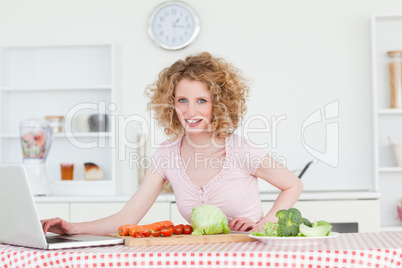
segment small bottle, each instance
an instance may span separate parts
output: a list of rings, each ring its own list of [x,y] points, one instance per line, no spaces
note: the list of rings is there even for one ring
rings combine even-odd
[[[390,51],[387,53],[389,57],[389,69],[390,89],[390,108],[402,108],[402,51]]]

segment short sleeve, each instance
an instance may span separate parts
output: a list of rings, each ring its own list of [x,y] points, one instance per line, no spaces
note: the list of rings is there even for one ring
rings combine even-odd
[[[263,158],[264,158],[267,153],[256,145],[250,141],[245,139],[241,139],[237,152],[238,152],[238,159],[240,156],[240,160],[241,168],[248,174],[254,175],[256,171],[260,166]]]

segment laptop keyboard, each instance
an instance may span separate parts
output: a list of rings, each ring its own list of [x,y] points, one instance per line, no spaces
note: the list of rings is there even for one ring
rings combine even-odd
[[[67,242],[76,242],[81,240],[68,239],[59,237],[47,237],[46,235],[46,239],[47,243],[59,243],[64,242],[62,243]]]

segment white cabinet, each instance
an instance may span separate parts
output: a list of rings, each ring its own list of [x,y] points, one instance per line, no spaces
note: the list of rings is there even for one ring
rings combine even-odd
[[[70,220],[74,222],[90,221],[109,216],[117,212],[124,207],[125,203],[70,203],[70,209],[71,213]],[[155,202],[151,208],[139,223],[140,224],[149,224],[153,222],[166,220],[170,220],[170,203],[164,202]]]
[[[70,210],[69,203],[54,203],[48,202],[50,203],[45,202],[47,203],[36,203],[36,206],[40,219],[47,219],[59,217],[65,220],[69,220],[70,218]]]
[[[402,14],[400,15],[373,15],[371,28],[372,32],[372,65],[373,121],[374,136],[375,175],[377,184],[376,188],[381,192],[380,205],[381,226],[382,230],[402,230],[402,224],[397,219],[397,201],[402,198],[402,167],[398,167],[395,158],[392,148],[388,143],[387,136],[390,136],[394,142],[402,144],[402,109],[390,109],[390,85],[388,64],[389,60],[387,53],[389,51],[402,50]]]
[[[180,213],[177,206],[176,202],[172,202],[171,204],[170,202],[170,218],[172,222],[176,225],[179,224],[185,224],[183,225],[189,224]]]
[[[142,219],[139,224],[150,224],[154,222],[162,221],[171,219],[170,218],[170,202],[155,202],[151,208],[147,213]]]
[[[339,224],[356,223],[357,225],[358,232],[376,232],[380,231],[379,202],[376,200],[339,200],[335,201],[298,201],[294,206],[303,212],[303,216],[313,221],[324,220],[334,224]],[[318,214],[320,218],[316,218]]]
[[[70,203],[70,221],[75,222],[91,221],[106,217],[118,212],[126,203],[86,203],[88,202],[81,203]]]
[[[22,161],[22,155],[19,136],[19,122],[25,119],[32,118],[45,119],[45,116],[53,115],[63,116],[65,120],[63,133],[55,133],[46,164],[49,177],[52,183],[52,194],[59,195],[111,195],[116,194],[116,164],[115,149],[116,145],[115,124],[114,120],[116,107],[114,79],[114,44],[91,44],[91,45],[47,46],[24,46],[2,47],[0,58],[1,67],[0,96],[0,159],[2,163]],[[107,114],[109,122],[106,132],[79,132],[74,128],[73,123],[79,114]],[[84,162],[91,162],[97,164],[103,171],[106,177],[101,181],[84,181]],[[60,166],[63,162],[74,163],[74,181],[61,181]]]
[[[355,224],[357,229],[350,232],[376,232],[380,230],[379,213],[379,201],[374,199],[372,200],[301,200],[294,205],[302,212],[303,216],[313,221],[320,220],[325,220],[335,225],[337,224],[342,225]],[[60,202],[45,202],[36,202],[37,209],[41,219],[59,217],[66,220],[74,222],[90,221],[109,216],[119,211],[127,203],[123,201],[113,202],[114,201],[98,202],[77,201],[73,202],[66,201]],[[174,201],[157,201],[138,224],[147,224],[159,221],[168,220],[172,221],[175,225],[180,224],[189,224],[181,215]],[[274,201],[263,201],[262,204],[264,215],[272,208]]]
[[[123,208],[126,202],[53,202],[55,203],[47,202],[36,202],[38,213],[41,219],[45,219],[57,217],[73,222],[77,222],[90,221],[106,217],[118,212]],[[171,219],[170,214],[170,210],[171,202],[155,202],[151,208],[139,223],[140,224],[148,224],[159,221],[167,220]]]

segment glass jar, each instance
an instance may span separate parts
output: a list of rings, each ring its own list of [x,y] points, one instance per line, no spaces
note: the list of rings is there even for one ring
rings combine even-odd
[[[387,53],[389,57],[389,70],[390,90],[390,108],[402,108],[402,51],[390,51]]]
[[[61,133],[63,130],[63,116],[45,116],[45,118],[51,128],[54,134],[55,133]]]

